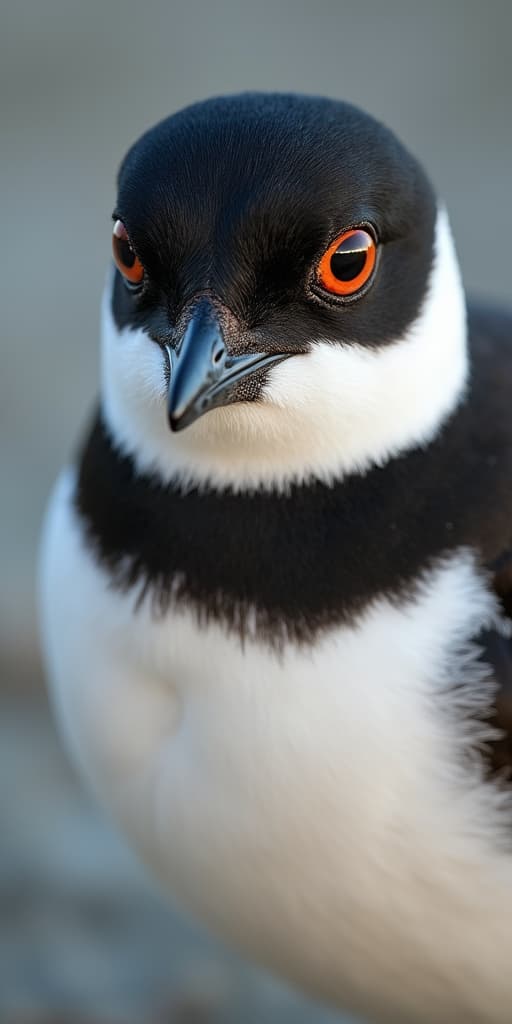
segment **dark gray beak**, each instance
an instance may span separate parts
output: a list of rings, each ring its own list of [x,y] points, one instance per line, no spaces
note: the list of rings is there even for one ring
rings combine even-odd
[[[256,370],[288,358],[285,353],[271,355],[262,353],[234,356],[228,354],[222,330],[215,307],[208,299],[201,299],[194,309],[182,337],[175,348],[166,345],[170,367],[170,376],[168,398],[168,414],[171,430],[178,431],[190,425],[203,414],[217,407],[228,404],[235,400],[234,393],[235,385]]]

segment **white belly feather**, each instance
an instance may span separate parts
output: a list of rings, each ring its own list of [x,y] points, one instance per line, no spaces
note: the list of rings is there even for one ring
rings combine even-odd
[[[71,480],[68,475],[57,487],[48,519],[43,558],[43,608],[47,655],[56,707],[67,741],[84,774],[144,857],[180,902],[257,958],[328,999],[386,1021],[509,1022],[512,1018],[512,854],[505,846],[512,837],[512,816],[493,786],[482,781],[478,758],[464,758],[476,735],[469,710],[488,703],[490,686],[468,645],[469,638],[496,616],[494,606],[468,555],[461,554],[430,576],[416,599],[400,607],[379,599],[355,628],[338,628],[307,650],[286,649],[282,657],[252,642],[244,646],[217,626],[200,627],[189,610],[154,621],[147,606],[134,610],[134,596],[115,593],[84,545],[69,500]],[[447,685],[463,679],[463,698]]]

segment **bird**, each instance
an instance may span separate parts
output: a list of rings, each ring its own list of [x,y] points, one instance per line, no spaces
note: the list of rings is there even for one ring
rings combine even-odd
[[[200,101],[151,127],[129,150],[120,167],[108,274],[102,302],[100,396],[79,447],[55,483],[42,532],[40,591],[43,648],[53,705],[66,745],[88,785],[173,900],[231,945],[309,994],[376,1024],[429,1024],[440,1021],[504,1024],[512,1019],[512,525],[512,315],[505,307],[466,298],[447,212],[421,165],[389,128],[348,102],[300,94],[245,93]],[[475,210],[473,229],[482,260],[508,257],[490,241],[500,227]]]

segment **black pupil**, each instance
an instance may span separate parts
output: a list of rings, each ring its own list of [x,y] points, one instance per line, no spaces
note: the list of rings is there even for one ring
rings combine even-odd
[[[129,269],[131,269],[135,262],[135,254],[131,248],[129,242],[125,239],[116,237],[115,242],[118,258],[123,265]]]
[[[368,249],[371,243],[367,233],[359,230],[343,241],[330,260],[330,268],[334,276],[341,281],[351,281],[358,277],[364,268],[367,258]]]

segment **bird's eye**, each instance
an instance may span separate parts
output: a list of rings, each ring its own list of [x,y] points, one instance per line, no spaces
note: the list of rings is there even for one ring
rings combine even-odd
[[[119,270],[127,282],[131,285],[136,287],[141,284],[144,276],[144,269],[142,264],[136,255],[132,248],[126,228],[121,220],[116,220],[113,230],[113,236],[112,243],[114,260]]]
[[[361,228],[346,230],[329,247],[322,257],[318,266],[317,279],[322,288],[331,293],[340,296],[351,296],[360,290],[368,281],[374,269],[376,260],[376,241],[368,231]]]

